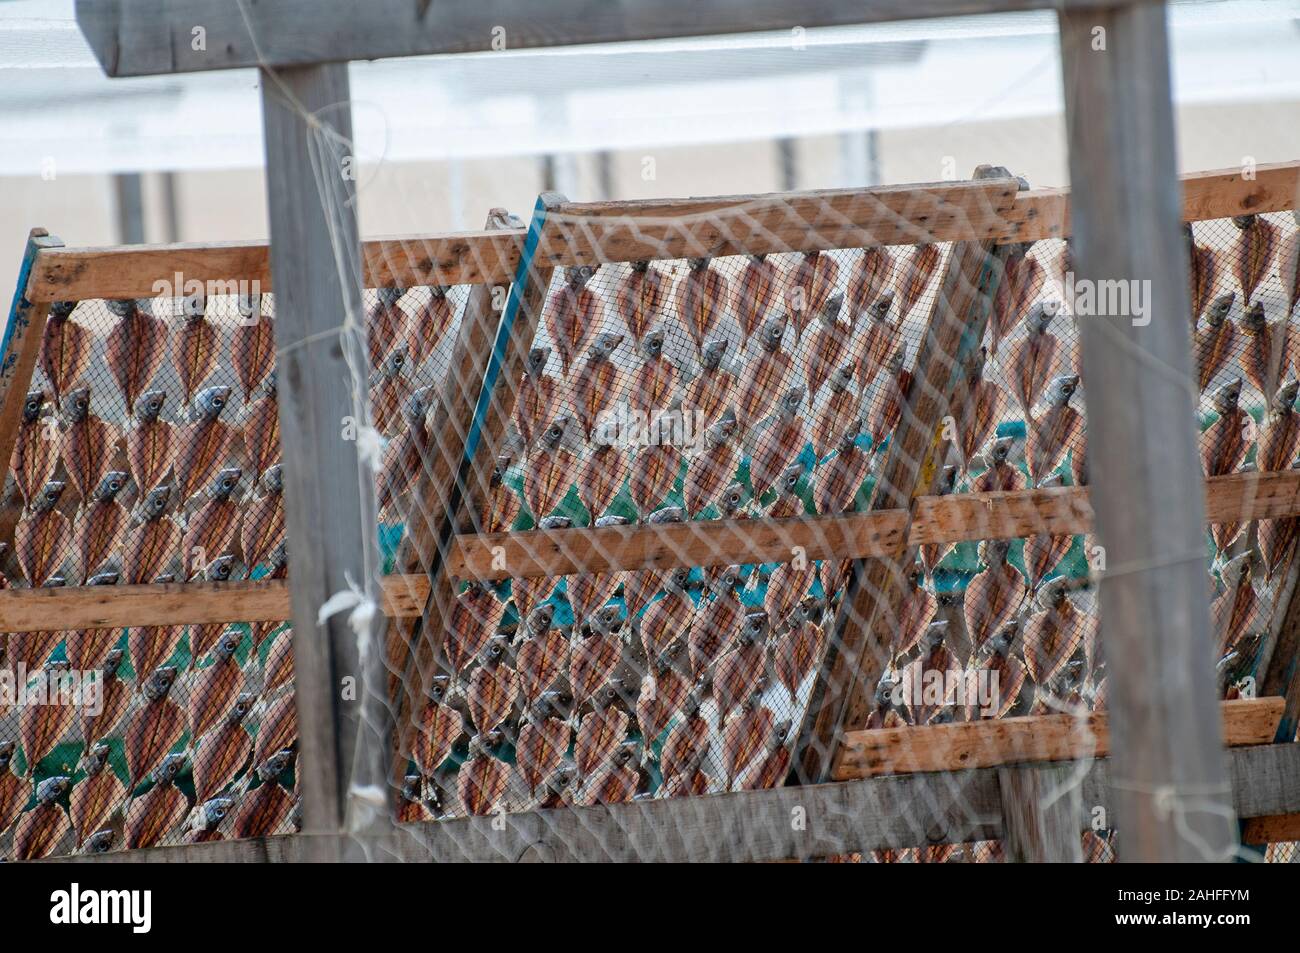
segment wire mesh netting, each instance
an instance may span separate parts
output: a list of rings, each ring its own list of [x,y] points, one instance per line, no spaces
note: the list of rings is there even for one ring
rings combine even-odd
[[[817,695],[832,655],[863,625],[833,524],[802,520],[880,508],[882,473],[915,477],[888,489],[903,499],[1087,484],[1076,306],[1065,242],[1009,249],[982,335],[938,356],[926,337],[955,315],[954,246],[945,243],[608,263],[557,269],[540,303],[537,330],[499,381],[500,425],[493,432],[491,407],[468,428],[448,412],[455,394],[478,396],[485,369],[467,358],[496,336],[505,290],[476,285],[367,291],[370,420],[378,441],[379,541],[389,585],[425,608],[392,621],[387,640],[400,822],[537,811],[775,787],[802,778],[798,744],[827,705],[844,708],[843,731],[860,732],[1049,713],[1074,714],[1084,734],[1106,698],[1094,586],[1106,558],[1096,539],[1071,532],[979,539],[979,515],[896,558],[896,577],[867,596],[882,604],[846,697]],[[16,524],[1,568],[13,586],[98,586],[165,581],[257,579],[287,575],[270,300],[230,296],[131,303],[94,301],[53,308],[4,492]],[[296,828],[294,669],[288,623],[261,622],[7,633],[2,662],[13,683],[35,690],[97,672],[103,689],[71,704],[15,703],[0,709],[0,845],[14,858],[284,833]],[[1192,251],[1203,464],[1208,475],[1289,469],[1297,458],[1292,314],[1296,231],[1284,215],[1196,223]],[[1212,524],[1206,544],[1223,697],[1253,695],[1289,585],[1297,517]],[[933,377],[916,363],[921,352],[949,365],[955,393],[942,396],[933,474],[898,466],[894,443]],[[627,556],[591,548],[648,526],[682,529],[673,552],[649,568],[604,568]],[[1000,841],[888,849],[833,860],[1000,862]],[[521,548],[455,563],[457,534],[510,534]],[[1115,835],[1104,825],[1081,840],[1085,860],[1112,861]],[[834,777],[857,776],[840,731],[823,755]],[[720,520],[754,528],[755,554],[714,532]],[[568,545],[562,531],[578,526],[616,531]],[[1270,845],[1267,860],[1290,859],[1293,845]]]

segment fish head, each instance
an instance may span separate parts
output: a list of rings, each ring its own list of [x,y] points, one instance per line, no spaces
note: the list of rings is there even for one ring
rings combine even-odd
[[[594,528],[600,528],[612,526],[619,526],[630,525],[631,521],[628,517],[615,514],[609,514],[597,518],[593,524]]]
[[[76,307],[79,302],[69,301],[56,301],[51,304],[49,317],[59,321],[68,318]]]
[[[152,423],[158,419],[166,399],[166,393],[161,390],[150,390],[141,394],[136,403],[136,417],[142,423]]]
[[[409,774],[404,777],[400,795],[403,800],[409,803],[417,804],[421,802],[422,779],[419,774]]]
[[[641,345],[642,353],[646,360],[654,361],[661,357],[665,341],[665,332],[661,329],[657,328],[643,335]]]
[[[1072,396],[1076,391],[1080,382],[1080,377],[1076,374],[1070,375],[1061,375],[1054,378],[1048,388],[1049,403],[1053,406],[1063,406],[1067,404]]]
[[[437,704],[441,704],[448,699],[452,692],[453,688],[451,676],[443,674],[432,677],[428,693],[429,698]]]
[[[114,831],[110,828],[106,828],[91,835],[85,842],[85,851],[90,854],[96,854],[105,853],[109,851],[113,843],[114,837]]]
[[[234,799],[229,797],[217,797],[204,802],[201,807],[200,818],[203,830],[211,831],[218,827],[227,816],[234,805]]]
[[[745,492],[743,485],[737,482],[729,485],[724,491],[721,498],[721,510],[725,518],[734,516],[739,510],[744,500]]]
[[[166,665],[158,668],[150,675],[143,688],[146,699],[150,702],[156,702],[166,697],[175,682],[177,675],[177,667],[170,665]]]
[[[150,490],[141,505],[143,520],[147,522],[159,519],[166,512],[171,493],[171,485],[164,484]]]
[[[724,595],[734,592],[740,583],[741,568],[739,564],[733,564],[723,568],[711,582],[710,588],[714,595]]]
[[[981,347],[968,353],[963,362],[963,369],[967,382],[972,384],[981,380],[984,374],[987,363],[988,351],[987,345]]]
[[[548,690],[540,695],[534,706],[534,714],[537,720],[541,721],[550,718],[566,720],[571,714],[574,698],[569,692],[561,690]]]
[[[1233,588],[1249,581],[1252,568],[1252,553],[1248,551],[1236,556],[1224,563],[1220,570],[1220,576],[1225,586]]]
[[[116,585],[121,575],[115,571],[98,572],[87,580],[86,585],[91,586],[109,586]]]
[[[571,419],[567,416],[561,416],[554,419],[540,437],[539,444],[542,448],[548,451],[554,451],[561,445]]]
[[[608,360],[625,338],[623,334],[611,332],[602,332],[596,338],[590,350],[590,354],[593,362],[598,362]]]
[[[987,566],[996,567],[1005,564],[1009,554],[1011,543],[1010,539],[991,539],[981,541],[979,548],[979,554],[982,562]]]
[[[691,569],[687,567],[676,567],[669,572],[664,579],[663,588],[666,593],[684,594],[687,590],[691,573]]]
[[[409,358],[409,343],[401,342],[389,354],[383,364],[382,373],[385,378],[390,379],[400,376],[404,369]]]
[[[12,760],[16,747],[16,741],[7,741],[0,744],[0,773],[8,769]]]
[[[630,262],[630,267],[633,272],[638,273],[644,273],[649,269],[650,261],[645,259]]]
[[[276,371],[273,367],[268,373],[265,379],[265,392],[267,396],[274,397],[277,392],[277,375]]]
[[[641,763],[642,742],[638,740],[623,741],[613,754],[611,759],[615,767],[623,767],[629,765],[635,765]]]
[[[951,495],[955,489],[959,472],[959,468],[955,465],[950,464],[943,467],[936,491],[936,495]]]
[[[1005,464],[1009,461],[1012,450],[1016,443],[1016,438],[1013,436],[1004,436],[995,440],[993,444],[990,456],[993,463],[998,465]]]
[[[1235,301],[1235,292],[1229,292],[1215,297],[1206,309],[1205,316],[1209,325],[1214,328],[1220,327],[1228,317]]]
[[[1064,576],[1057,576],[1041,586],[1036,598],[1040,608],[1044,610],[1058,610],[1063,608],[1068,598],[1069,584],[1068,578]]]
[[[918,562],[913,562],[908,568],[906,572],[906,578],[909,588],[914,591],[920,590],[923,586],[925,575],[924,567]]]
[[[198,290],[182,298],[181,312],[186,321],[200,321],[205,317],[206,309],[206,296],[205,291],[201,286]]]
[[[729,408],[725,415],[707,429],[708,439],[706,446],[716,446],[726,442],[737,434],[739,426],[733,411]]]
[[[601,711],[609,708],[621,701],[626,701],[627,690],[622,678],[610,678],[593,696],[593,706],[596,710]]]
[[[777,723],[774,729],[771,740],[771,744],[773,748],[783,745],[789,739],[793,726],[792,720],[787,718]]]
[[[1257,219],[1256,214],[1246,214],[1232,217],[1232,223],[1239,229],[1244,231],[1255,226]]]
[[[107,472],[100,482],[95,495],[96,499],[102,502],[112,502],[124,488],[129,477],[128,472],[115,470]]]
[[[273,781],[286,771],[294,761],[294,752],[287,748],[276,752],[264,761],[262,765],[257,768],[257,775],[264,783]]]
[[[948,620],[934,620],[929,623],[921,641],[924,652],[932,652],[942,646],[946,637],[949,624]]]
[[[238,298],[237,303],[237,308],[241,316],[245,321],[261,314],[261,297],[260,293],[247,294],[241,293]]]
[[[1241,319],[1242,326],[1248,333],[1262,333],[1267,327],[1267,320],[1265,310],[1262,301],[1254,301],[1244,312]]]
[[[1013,621],[1004,626],[989,640],[988,651],[993,655],[1003,658],[1010,656],[1012,646],[1019,631],[1019,622]]]
[[[386,309],[390,309],[397,305],[399,300],[405,292],[405,289],[396,287],[381,287],[376,290],[377,299],[380,305]]]
[[[761,265],[765,263],[767,256],[766,252],[762,254],[749,254],[746,256],[750,263],[756,265]]]
[[[1046,334],[1053,319],[1060,313],[1061,303],[1054,299],[1047,299],[1036,303],[1031,310],[1029,317],[1029,325],[1031,332],[1039,334]]]
[[[137,305],[135,299],[108,299],[105,303],[109,311],[114,315],[121,318],[129,316],[133,314],[137,311]]]
[[[1064,475],[1059,472],[1054,472],[1041,480],[1037,484],[1038,488],[1058,488],[1064,486]]]
[[[792,495],[796,492],[799,482],[805,473],[805,467],[803,463],[796,462],[784,468],[781,473],[778,482],[778,493],[782,496]]]
[[[781,314],[770,318],[765,321],[762,328],[760,339],[760,343],[764,351],[771,353],[776,352],[780,347],[789,319],[788,315]]]
[[[763,642],[766,638],[770,628],[770,623],[766,612],[759,611],[746,614],[742,623],[738,637],[738,641],[741,646],[749,646]]]
[[[827,324],[833,325],[838,319],[841,313],[844,302],[844,294],[841,292],[836,292],[827,299],[822,309],[820,316],[823,321]]]
[[[214,481],[211,492],[214,499],[220,501],[228,500],[239,484],[242,477],[242,469],[238,467],[231,467],[220,470]]]
[[[238,695],[227,716],[227,720],[234,724],[242,723],[243,719],[247,716],[256,703],[257,697],[254,693],[245,692]]]
[[[854,375],[854,367],[851,363],[841,366],[834,371],[830,379],[830,386],[833,393],[838,394],[848,390],[853,381]]]
[[[65,576],[61,574],[56,574],[51,576],[42,584],[41,588],[61,588],[67,586],[67,581]]]
[[[494,669],[509,659],[509,640],[504,636],[498,635],[490,639],[484,651],[484,657],[483,664],[489,668]]]
[[[490,487],[494,489],[502,485],[506,473],[510,465],[510,459],[509,455],[501,455],[496,458],[490,478]]]
[[[701,365],[704,370],[708,371],[717,370],[729,346],[729,339],[722,337],[710,340],[704,344],[701,354]]]
[[[684,508],[675,506],[664,506],[650,514],[646,521],[649,524],[657,524],[680,523],[686,521],[686,513]]]
[[[38,783],[35,791],[37,806],[47,806],[52,804],[71,787],[71,777],[64,775],[60,775],[47,778]]]
[[[894,691],[899,682],[887,676],[882,678],[877,687],[875,694],[875,700],[878,707],[886,710],[892,707]]]
[[[452,286],[444,285],[432,285],[428,288],[432,299],[442,299],[446,297]]]
[[[1237,409],[1244,381],[1240,376],[1216,389],[1212,398],[1214,409],[1221,415],[1234,413]]]
[[[243,639],[243,633],[236,629],[226,629],[213,650],[216,660],[226,660],[232,658]]]
[[[691,257],[687,259],[690,271],[695,272],[699,272],[708,268],[711,259],[705,255],[701,257]]]
[[[283,473],[282,464],[277,463],[267,468],[262,477],[263,487],[268,494],[273,494],[282,492],[283,486]]]
[[[108,653],[102,666],[101,671],[101,677],[106,679],[115,675],[125,656],[124,650],[119,648],[115,648]]]
[[[224,385],[216,385],[200,391],[194,398],[195,414],[197,420],[207,422],[215,420],[225,408],[229,401],[231,393],[231,387]]]
[[[407,422],[411,427],[422,429],[425,425],[425,419],[433,399],[433,386],[425,386],[415,390],[406,401],[405,412]]]
[[[1282,385],[1275,394],[1273,401],[1273,409],[1280,412],[1286,412],[1292,409],[1298,396],[1300,396],[1300,381],[1293,378]]]
[[[547,516],[538,521],[538,529],[545,530],[565,529],[573,527],[573,521],[571,517],[555,515],[557,516]]]
[[[905,368],[907,352],[906,342],[900,342],[898,346],[891,354],[886,363],[886,371],[891,375],[897,376]]]
[[[792,416],[797,415],[802,405],[806,392],[806,387],[802,385],[797,385],[787,389],[780,400],[780,409],[785,413]]]
[[[43,487],[35,502],[34,509],[35,513],[43,513],[52,511],[57,505],[66,487],[65,481],[52,480],[46,483]]]
[[[64,406],[70,423],[75,424],[85,421],[90,414],[90,387],[83,386],[70,391],[64,398]]]
[[[526,626],[529,633],[540,633],[549,630],[553,624],[555,612],[555,604],[548,602],[540,605],[532,610],[528,617]]]
[[[888,321],[889,315],[892,309],[895,296],[893,290],[887,290],[872,304],[869,310],[873,320],[880,321]]]
[[[180,773],[188,756],[184,751],[167,755],[153,770],[150,776],[152,781],[157,784],[166,784],[172,782]]]
[[[565,279],[570,288],[579,289],[584,287],[597,271],[599,266],[585,265],[567,267],[565,271]]]
[[[224,582],[229,580],[233,572],[235,564],[235,556],[231,554],[223,554],[211,562],[204,571],[205,580],[212,582]]]
[[[46,400],[46,393],[40,389],[33,389],[25,394],[22,417],[24,423],[29,424],[35,423],[39,419]]]

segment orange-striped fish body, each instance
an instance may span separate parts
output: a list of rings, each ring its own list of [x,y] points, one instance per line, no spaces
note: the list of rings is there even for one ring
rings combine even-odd
[[[119,321],[108,334],[105,360],[112,376],[124,398],[127,407],[134,407],[138,397],[148,389],[166,357],[167,351],[167,332],[163,322],[139,307],[133,300],[108,301],[109,309],[119,316]]]
[[[683,390],[682,415],[697,414],[702,425],[706,427],[716,423],[731,411],[734,415],[735,398],[737,390],[737,374],[722,366],[722,360],[729,344],[727,338],[719,338],[706,342],[702,350],[700,373],[689,382]]]
[[[788,318],[784,314],[765,321],[759,335],[760,353],[745,365],[739,394],[737,400],[737,420],[742,432],[746,433],[770,414],[795,377],[796,373],[794,359],[781,346]]]
[[[830,375],[828,397],[817,411],[813,425],[812,441],[814,453],[819,462],[837,447],[846,434],[859,432],[860,427],[860,400],[853,388],[853,365],[847,363]]]
[[[740,462],[740,451],[735,418],[729,415],[708,428],[701,443],[689,457],[683,489],[683,498],[688,514],[697,515],[716,500],[731,482]]]
[[[775,416],[757,433],[750,459],[750,478],[755,497],[760,498],[773,488],[785,467],[802,451],[807,439],[807,427],[799,413],[805,391],[801,385],[787,390],[778,403]]]
[[[429,301],[418,308],[409,323],[409,334],[408,339],[411,367],[417,368],[433,354],[454,323],[455,315],[451,300],[448,296],[449,287],[435,285],[428,288],[430,295]]]
[[[58,573],[59,568],[72,548],[72,535],[71,524],[65,515],[57,509],[65,487],[62,481],[49,481],[19,520],[15,528],[14,543],[15,557],[30,587],[38,588],[43,586]]]
[[[231,358],[237,379],[243,391],[243,401],[245,405],[251,401],[253,393],[270,374],[274,368],[275,358],[274,322],[272,318],[261,313],[260,295],[241,299],[239,305],[241,320],[233,331],[231,341]]]
[[[185,299],[181,328],[177,334],[178,339],[172,349],[172,356],[181,386],[184,405],[188,405],[193,396],[215,369],[220,347],[220,335],[216,326],[206,318],[205,303],[201,295]]]
[[[894,292],[887,291],[865,308],[865,327],[856,345],[855,354],[859,387],[865,393],[884,369],[891,355],[896,351],[900,341],[900,322],[891,321],[889,317],[894,300]]]
[[[90,579],[122,543],[128,515],[126,508],[116,499],[127,483],[128,475],[123,471],[110,471],[104,476],[90,502],[79,510],[74,526],[74,534],[83,578]]]
[[[1063,345],[1049,328],[1058,311],[1058,303],[1054,301],[1042,301],[1034,305],[1025,319],[1025,334],[1011,341],[1006,350],[1005,361],[1013,393],[1024,413],[1028,415],[1039,394],[1061,369]]]
[[[117,453],[120,436],[116,428],[91,411],[89,387],[80,387],[66,394],[67,425],[62,440],[62,457],[67,474],[81,503],[88,503],[111,466]]]
[[[198,394],[193,401],[197,418],[182,428],[178,433],[176,467],[179,472],[177,500],[187,501],[212,480],[229,455],[233,437],[232,429],[219,418],[228,403],[231,390],[228,386],[221,385],[208,388]]]
[[[1026,458],[1031,478],[1037,483],[1047,478],[1065,459],[1067,453],[1081,442],[1084,432],[1084,416],[1070,405],[1070,399],[1078,387],[1079,375],[1063,375],[1054,379],[1044,394],[1045,409],[1027,422]]]
[[[1231,250],[1235,275],[1246,307],[1253,303],[1255,289],[1267,277],[1277,243],[1277,227],[1256,215],[1233,216],[1232,222],[1240,230]]]
[[[92,333],[84,326],[70,319],[78,302],[60,301],[51,304],[45,327],[40,358],[41,366],[53,391],[56,405],[62,406],[62,396],[82,381],[90,362],[93,343]]]
[[[768,260],[766,255],[750,255],[734,288],[733,308],[741,328],[741,352],[745,351],[751,338],[756,335],[782,297],[780,291],[781,279],[774,264]]]
[[[582,265],[565,269],[563,284],[551,298],[547,312],[547,324],[553,344],[560,357],[563,377],[567,379],[579,355],[583,353],[603,322],[599,299],[587,285],[599,266]]]
[[[42,390],[31,390],[25,397],[11,462],[16,484],[25,505],[31,506],[37,501],[44,486],[52,480],[59,456],[61,433],[51,420],[42,419],[46,396]]]
[[[804,331],[813,318],[822,312],[838,281],[839,264],[831,254],[820,251],[804,252],[792,271],[784,289],[784,300],[794,328],[796,346],[800,343]]]
[[[179,443],[174,425],[160,417],[166,397],[165,391],[155,390],[142,394],[135,408],[135,418],[127,433],[127,456],[130,473],[140,492],[146,492],[165,482],[175,462]]]
[[[629,274],[619,283],[615,298],[617,311],[625,324],[635,349],[640,350],[642,338],[660,318],[665,297],[665,292],[663,276],[648,260],[632,262]]]
[[[267,389],[264,394],[251,402],[242,425],[242,442],[250,473],[255,481],[267,468],[280,460],[281,452],[279,415],[274,371],[267,377]]]
[[[251,570],[268,559],[279,544],[285,540],[286,526],[283,496],[282,469],[279,463],[267,469],[262,478],[263,494],[247,503],[240,532],[240,546],[245,563]]]
[[[185,570],[187,576],[207,566],[215,558],[231,552],[239,522],[240,506],[232,497],[241,480],[242,470],[237,467],[221,469],[211,486],[209,498],[190,516],[185,529],[182,547]]]
[[[885,247],[877,246],[863,249],[860,256],[854,264],[847,287],[848,320],[856,328],[858,322],[885,293],[892,300],[892,292],[885,292],[893,277],[894,267],[893,257]]]
[[[1247,379],[1267,400],[1275,393],[1289,367],[1293,346],[1288,344],[1289,323],[1284,317],[1268,321],[1262,302],[1256,301],[1243,312],[1237,336],[1242,345],[1239,360]]]
[[[701,356],[705,340],[711,337],[721,321],[724,306],[729,297],[728,284],[722,273],[711,268],[709,257],[690,258],[688,273],[680,279],[677,291],[677,302],[679,318],[695,346],[697,358]]]
[[[1020,609],[1028,593],[1025,577],[1008,559],[1010,544],[1009,540],[990,540],[980,543],[980,556],[985,568],[971,579],[966,588],[963,607],[965,626],[974,650],[978,651],[991,636],[1005,626]]]
[[[1196,241],[1191,223],[1185,223],[1184,230],[1189,256],[1189,278],[1191,305],[1190,321],[1194,331],[1198,316],[1202,314],[1209,305],[1217,281],[1218,257],[1214,250]]]
[[[166,514],[171,496],[171,486],[164,485],[151,489],[139,506],[138,523],[131,531],[123,550],[122,570],[123,580],[126,584],[141,584],[153,582],[179,553],[182,537],[180,527]]]
[[[598,429],[616,405],[623,390],[622,371],[612,357],[624,338],[622,334],[605,332],[596,336],[585,361],[579,365],[572,376],[570,390],[572,397],[570,403],[577,416],[584,438],[596,441]]]
[[[895,274],[895,283],[896,293],[900,303],[900,318],[906,318],[915,304],[920,300],[939,265],[941,254],[939,245],[931,243],[921,243],[913,246],[897,263]]]
[[[1255,437],[1254,419],[1238,405],[1243,381],[1238,378],[1219,387],[1213,395],[1213,408],[1218,416],[1199,436],[1199,447],[1203,469],[1207,476],[1218,476],[1233,472],[1241,466]]]

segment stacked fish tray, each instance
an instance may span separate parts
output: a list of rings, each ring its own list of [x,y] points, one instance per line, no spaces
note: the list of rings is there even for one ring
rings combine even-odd
[[[528,230],[496,213],[483,233],[366,243],[369,421],[343,421],[344,435],[373,446],[394,749],[392,778],[398,821],[456,832],[458,820],[714,794],[917,771],[964,771],[1022,760],[1083,760],[1105,754],[1106,662],[1099,643],[1095,580],[1109,568],[1092,530],[1079,326],[1098,306],[1070,271],[1067,194],[1031,190],[993,169],[969,183],[673,202],[574,204],[545,195]],[[274,307],[263,248],[75,250],[36,237],[7,335],[0,437],[13,442],[3,500],[0,623],[8,682],[31,691],[0,706],[0,849],[13,859],[289,834],[297,829],[296,713],[275,369]],[[1295,739],[1295,724],[1264,698],[1296,639],[1286,628],[1300,505],[1297,306],[1300,236],[1292,216],[1297,169],[1265,168],[1261,182],[1216,172],[1186,179],[1193,336],[1208,509],[1206,555],[1229,744]],[[1003,843],[957,829],[837,859],[999,861]],[[1086,859],[1111,859],[1115,834],[1106,825],[1082,835]],[[151,298],[139,292],[155,279],[195,271],[203,281]],[[63,684],[87,689],[69,705],[34,702]]]

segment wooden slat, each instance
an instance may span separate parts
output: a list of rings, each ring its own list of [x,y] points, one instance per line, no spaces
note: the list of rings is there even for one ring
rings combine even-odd
[[[275,291],[266,242],[227,242],[211,244],[186,243],[165,245],[57,249],[42,254],[33,271],[31,293],[40,301],[154,296],[178,285],[191,280],[203,282],[209,294],[238,293],[241,281],[263,292]],[[440,285],[508,282],[518,261],[524,230],[509,229],[502,231],[480,231],[382,238],[363,242],[363,279],[366,287]]]
[[[22,416],[23,405],[41,349],[49,306],[48,302],[35,302],[30,297],[33,267],[42,255],[60,247],[60,240],[49,236],[45,229],[35,228],[30,232],[11,306],[0,342],[0,468],[0,475],[7,473]]]
[[[913,775],[708,796],[449,820],[402,826],[378,851],[381,856],[410,861],[512,862],[522,859],[590,861],[643,860],[684,863],[713,861],[754,862],[815,858],[882,849],[995,839],[1005,836],[998,771],[988,767],[950,776]],[[1273,817],[1300,812],[1300,746],[1275,744],[1229,750],[1233,808],[1240,818]],[[289,862],[306,860],[306,837],[300,835],[163,847],[61,858],[45,861],[98,864],[190,862]],[[1078,831],[1087,829],[1092,805],[1111,810],[1109,761],[1100,760],[1077,766],[1079,798],[1086,811],[1078,817]],[[806,830],[790,822],[806,817]]]
[[[564,575],[608,570],[722,565],[736,562],[761,563],[790,560],[796,547],[802,547],[808,560],[894,555],[902,550],[908,515],[902,509],[831,517],[809,517],[774,520],[714,520],[697,523],[627,526],[459,536],[448,563],[450,571],[460,578],[495,579]],[[505,569],[492,567],[495,556],[503,556]]]
[[[105,628],[128,626],[280,621],[290,617],[289,584],[284,580],[261,580],[220,583],[185,583],[0,590],[0,629],[19,632],[49,629],[53,621],[62,628]],[[381,608],[388,618],[419,617],[428,594],[428,579],[422,574],[386,576],[383,581]]]
[[[902,410],[902,418],[891,437],[870,504],[872,510],[911,508],[915,499],[934,489],[942,451],[941,423],[961,385],[966,358],[980,348],[996,288],[1010,255],[1023,253],[1022,246],[996,246],[988,240],[955,243],[949,248],[922,340],[913,362],[914,378]],[[826,779],[838,755],[837,736],[843,726],[860,727],[865,721],[869,700],[885,663],[886,647],[895,629],[897,609],[905,591],[905,572],[909,553],[895,558],[852,561],[825,655],[815,679],[796,740],[795,763],[801,780],[808,783]],[[1004,168],[983,166],[976,170],[974,178],[1013,183]]]
[[[1006,718],[939,725],[853,731],[845,734],[842,760],[836,765],[832,778],[838,781],[887,775],[937,771],[955,771],[1017,763],[1042,762],[1108,757],[1110,753],[1109,715],[1103,711],[1079,718],[1066,714]],[[1223,739],[1228,746],[1271,744],[1285,703],[1279,698],[1222,701]]]
[[[535,531],[490,535],[458,534],[447,556],[448,572],[458,578],[494,579],[568,575],[576,572],[781,561],[790,558],[792,546],[803,546],[808,559],[894,556],[919,545],[988,538],[1017,538],[1041,532],[1085,534],[1093,530],[1087,488],[1048,489],[918,498],[910,527],[903,509],[782,520],[703,521],[698,523]],[[15,631],[44,629],[49,618],[58,617],[66,628],[278,620],[289,617],[285,582],[245,581],[241,582],[0,590],[0,624]],[[1267,474],[1241,473],[1207,479],[1206,490],[1210,518],[1233,522],[1300,514],[1300,470]],[[389,619],[421,618],[431,589],[423,567],[407,560],[407,572],[384,577],[382,609]],[[508,571],[491,568],[492,547],[502,545]],[[1287,658],[1291,640],[1279,642],[1278,659]],[[1264,694],[1281,694],[1270,690],[1274,683],[1264,679]]]
[[[1079,820],[1083,816],[1082,789],[1072,776],[1072,765],[1039,765],[996,768],[1001,802],[1004,834],[1002,840],[1008,862],[1020,863],[1081,863],[1083,859]]]
[[[804,209],[783,220],[777,213],[785,194],[759,195],[727,200],[709,199],[568,206],[567,245],[549,251],[550,262],[561,265],[703,255],[702,249],[737,247],[737,254],[760,246],[780,251],[853,246],[865,236],[876,211],[862,190],[790,194],[790,198],[804,197]],[[33,269],[29,292],[32,301],[151,296],[176,285],[176,277],[210,283],[212,295],[256,281],[262,291],[273,291],[266,242],[219,243],[48,249],[41,252]],[[364,281],[367,287],[508,283],[514,278],[526,230],[506,229],[380,238],[363,242]],[[1197,221],[1294,208],[1300,187],[1300,162],[1259,165],[1254,180],[1245,179],[1240,169],[1190,173],[1184,176],[1184,220]],[[1070,189],[1039,189],[1019,193],[991,224],[988,211],[972,205],[969,217],[950,214],[925,226],[937,241],[964,241],[989,236],[1000,244],[1068,236]],[[671,210],[674,226],[658,225],[663,244],[654,249],[608,219],[621,207],[624,214],[646,218],[660,209]],[[745,203],[757,203],[780,231],[786,247],[777,247],[771,234],[752,234],[750,247],[742,247],[735,237],[754,228],[737,214]],[[822,193],[857,212],[855,217],[816,214]],[[610,244],[596,243],[578,220],[589,213]],[[717,212],[732,201],[731,224],[724,228]],[[892,229],[893,241],[907,242],[908,229],[900,223]],[[690,219],[692,204],[699,211],[713,209],[712,218]],[[847,240],[842,246],[829,243],[834,234]]]
[[[214,3],[210,0],[81,0],[77,6],[78,24],[108,76],[136,76],[210,70],[455,53],[496,51],[503,42],[510,50],[685,37],[775,31],[933,17],[1039,9],[1087,9],[1134,0],[872,0],[868,3],[839,0],[692,0],[620,0],[593,4],[587,0],[480,0],[471,4],[432,4],[424,0],[368,0],[364,19],[350,0],[279,0],[275,3]],[[205,25],[208,39],[202,49],[193,49],[191,32],[195,24]]]
[[[353,135],[347,64],[295,67],[261,76],[272,268],[277,280],[275,331],[280,429],[284,463],[284,484],[299,747],[297,767],[305,832],[316,834],[347,828],[367,835],[390,827],[389,813],[355,801],[352,792],[374,790],[386,795],[389,711],[382,652],[362,648],[379,636],[376,619],[358,633],[344,611],[320,622],[318,612],[332,596],[352,590],[376,599],[379,568],[375,490],[370,467],[361,460],[358,441],[340,439],[341,421],[368,421],[367,361],[355,184],[349,177],[319,171],[340,168]],[[353,691],[348,699],[342,679],[351,679]]]
[[[1242,843],[1263,845],[1273,843],[1295,842],[1300,841],[1300,812],[1286,814],[1249,818],[1242,826]]]
[[[1115,792],[1121,861],[1192,862],[1203,859],[1203,843],[1219,850],[1237,837],[1225,796],[1225,761],[1218,739],[1212,626],[1205,575],[1205,513],[1200,471],[1189,314],[1188,261],[1181,220],[1165,3],[1153,2],[1086,15],[1059,15],[1071,181],[1075,189],[1073,259],[1078,281],[1139,283],[1152,290],[1149,321],[1139,324],[1133,314],[1100,314],[1079,322],[1089,453],[1097,536],[1110,564],[1125,571],[1102,573],[1098,594],[1101,638],[1107,662],[1108,704],[1116,719],[1115,770],[1129,783]],[[1205,791],[1204,808],[1182,818],[1167,810],[1150,792],[1166,788]],[[1099,28],[1108,39],[1104,54],[1095,49]]]

